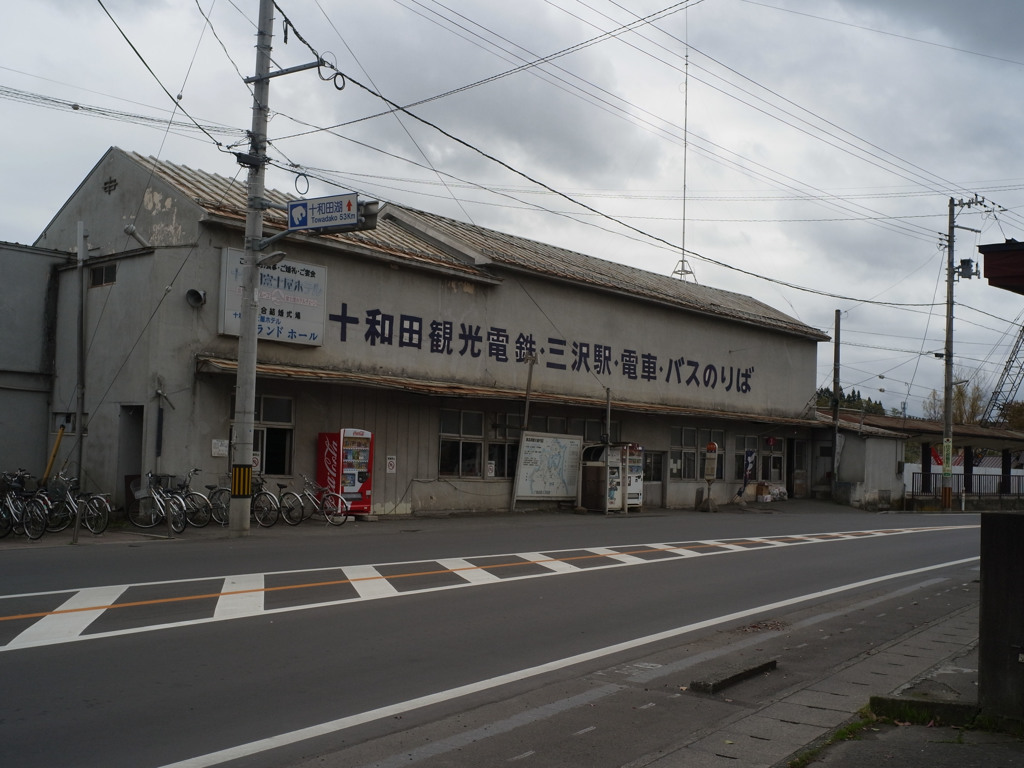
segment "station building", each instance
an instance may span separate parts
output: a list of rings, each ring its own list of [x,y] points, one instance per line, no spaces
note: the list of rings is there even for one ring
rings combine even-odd
[[[523,434],[574,436],[583,444],[624,443],[643,447],[643,506],[690,509],[708,492],[719,505],[772,487],[801,498],[829,486],[834,435],[815,410],[817,346],[827,335],[750,297],[665,276],[397,205],[384,205],[375,230],[341,233],[291,232],[273,244],[285,259],[260,270],[255,465],[269,479],[301,486],[301,475],[316,476],[320,435],[350,428],[371,432],[374,440],[371,513],[381,515],[511,509]],[[64,426],[57,462],[73,465],[79,444],[85,486],[110,491],[123,504],[131,480],[148,473],[179,475],[199,466],[203,483],[215,483],[229,473],[246,204],[245,183],[111,147],[33,244],[41,265],[66,254],[51,288],[54,333],[47,449]],[[880,431],[882,479],[873,484],[903,488],[897,470],[903,443]],[[268,191],[265,236],[287,229],[287,195]],[[576,505],[574,499],[519,498],[518,509]],[[705,454],[710,443],[718,445],[717,473],[710,487],[704,478]]]

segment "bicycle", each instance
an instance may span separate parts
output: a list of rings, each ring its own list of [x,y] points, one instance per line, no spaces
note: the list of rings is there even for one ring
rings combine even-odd
[[[128,519],[134,525],[141,528],[151,528],[170,517],[171,529],[176,533],[183,533],[187,523],[185,502],[180,496],[173,494],[162,486],[165,476],[155,476],[150,471],[147,475],[146,488],[142,488],[138,481],[132,484],[134,497],[127,510]],[[134,488],[139,483],[139,489]]]
[[[0,479],[0,489],[4,495],[0,506],[0,539],[13,531],[19,535],[24,534],[31,540],[37,540],[45,533],[47,520],[45,504],[25,488],[29,476],[26,470],[21,469],[13,473],[4,473]]]
[[[229,488],[213,484],[209,484],[205,486],[208,492],[207,495],[211,505],[211,516],[214,522],[222,526],[227,526],[229,522],[229,515],[231,496],[231,492]]]
[[[339,494],[331,491],[327,487],[318,485],[303,474],[299,473],[305,483],[302,492],[289,491],[282,494],[280,501],[280,508],[286,520],[293,525],[318,513],[325,517],[326,521],[338,527],[346,522],[350,506],[349,502]],[[309,511],[307,515],[307,503]]]
[[[78,515],[89,531],[95,535],[101,534],[108,526],[111,513],[111,506],[107,494],[89,493],[79,492],[79,479],[66,477],[62,472],[58,472],[57,479],[35,495],[46,504],[47,516],[47,531],[58,532],[67,528]]]
[[[250,519],[255,521],[261,527],[269,527],[275,525],[282,511],[277,497],[271,492],[264,489],[265,480],[262,476],[258,476],[252,480],[253,495],[250,500]],[[230,489],[223,486],[207,485],[213,518],[217,523],[223,526],[228,525],[231,497]],[[279,491],[284,489],[288,485],[278,483]],[[286,517],[286,522],[293,524],[290,520]]]
[[[180,496],[185,505],[187,522],[195,527],[205,527],[210,521],[213,515],[213,510],[211,502],[206,496],[190,487],[192,477],[200,472],[200,468],[193,468],[186,476],[184,480],[177,484],[177,491],[175,495]]]
[[[264,489],[265,479],[261,474],[253,478],[253,493],[250,504],[251,515],[261,527],[269,527],[274,525],[278,520],[282,511],[279,500],[272,492]],[[279,483],[279,492],[288,486]],[[295,524],[290,521],[286,516],[286,523]]]

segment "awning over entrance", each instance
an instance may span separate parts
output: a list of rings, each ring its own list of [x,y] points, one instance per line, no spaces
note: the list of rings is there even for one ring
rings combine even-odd
[[[525,398],[524,390],[487,386],[474,386],[451,382],[432,381],[395,376],[260,362],[257,366],[257,378],[269,378],[415,392],[422,395],[443,397],[521,400]],[[688,417],[696,417],[819,429],[823,426],[820,420],[813,418],[803,419],[771,416],[759,414],[617,400],[613,398],[610,407],[619,411]],[[606,399],[533,391],[530,398],[533,403],[553,403],[585,407],[606,408]],[[237,374],[237,360],[202,354],[196,356],[196,374]]]

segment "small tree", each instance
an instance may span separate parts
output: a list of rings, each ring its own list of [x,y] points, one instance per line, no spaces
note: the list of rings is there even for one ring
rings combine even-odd
[[[1015,430],[1024,430],[1024,402],[1020,401],[1015,401],[1004,404],[1000,409],[1000,419],[1007,424],[1007,428]]]

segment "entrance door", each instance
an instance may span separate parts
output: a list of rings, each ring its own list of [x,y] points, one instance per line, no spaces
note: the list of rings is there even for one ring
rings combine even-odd
[[[130,499],[130,484],[133,480],[141,479],[142,469],[144,407],[140,405],[122,405],[120,409],[118,431],[118,453],[114,503],[116,507],[125,507]]]
[[[644,451],[643,502],[643,507],[665,508],[665,491],[664,476],[665,454],[651,451]]]

